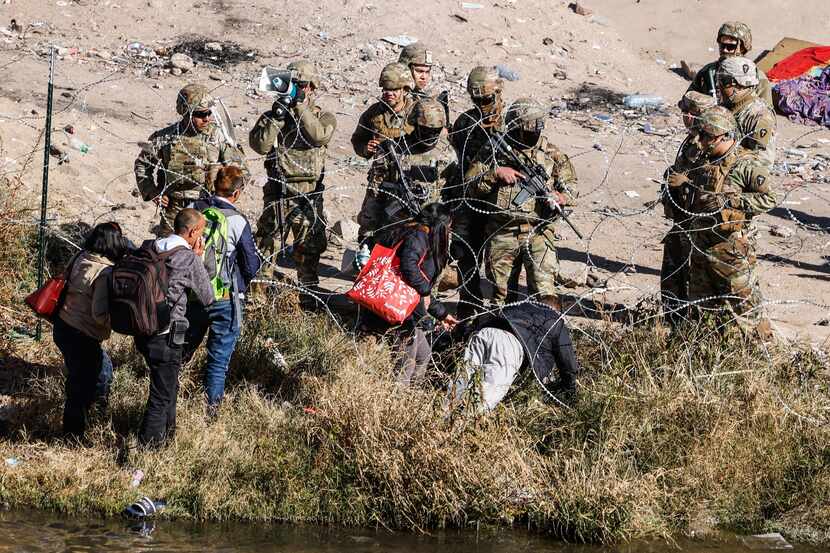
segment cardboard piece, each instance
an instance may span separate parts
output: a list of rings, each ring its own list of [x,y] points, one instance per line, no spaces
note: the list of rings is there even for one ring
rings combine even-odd
[[[785,37],[779,41],[772,50],[766,50],[759,55],[755,61],[758,68],[765,73],[769,72],[774,65],[793,54],[805,48],[820,46],[819,44],[790,37]]]

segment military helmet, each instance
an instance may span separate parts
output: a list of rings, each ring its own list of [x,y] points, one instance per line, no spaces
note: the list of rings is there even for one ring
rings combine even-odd
[[[749,59],[744,57],[731,57],[721,61],[718,73],[719,80],[726,82],[735,81],[740,87],[753,87],[759,85],[759,80],[755,63]]]
[[[708,109],[717,105],[717,99],[711,95],[695,91],[687,91],[678,103],[678,107],[685,113],[699,114]]]
[[[393,90],[403,88],[414,89],[414,84],[411,73],[408,67],[400,63],[395,62],[387,65],[382,69],[379,80],[379,86],[384,89]]]
[[[287,68],[292,73],[292,79],[296,82],[309,82],[315,89],[320,87],[320,76],[312,62],[307,60],[297,60],[290,63]]]
[[[726,108],[722,106],[715,106],[704,111],[700,116],[698,120],[697,128],[710,136],[715,137],[728,133],[733,133],[737,130],[737,125],[733,114]]]
[[[752,35],[749,26],[744,23],[736,21],[729,21],[722,24],[718,32],[717,38],[718,40],[723,36],[734,38],[739,41],[739,46],[742,50],[742,54],[745,54],[752,49]]]
[[[433,65],[432,51],[427,49],[426,47],[419,42],[415,42],[404,47],[401,51],[398,62],[408,67],[413,64],[431,66]]]
[[[214,102],[207,88],[203,85],[192,83],[182,88],[177,95],[176,110],[179,115],[185,115],[195,111],[212,109]]]
[[[503,86],[503,81],[499,76],[497,68],[493,66],[476,66],[471,71],[468,77],[467,84],[467,91],[472,98],[477,98],[491,96],[501,91]]]
[[[545,120],[549,112],[541,103],[531,98],[526,97],[515,100],[508,108],[506,112],[505,121],[508,129],[515,129],[519,128],[525,131],[532,132],[541,132],[544,127]]]
[[[421,127],[435,129],[439,129],[446,126],[446,114],[443,105],[435,99],[426,98],[419,101],[416,110],[416,124]]]

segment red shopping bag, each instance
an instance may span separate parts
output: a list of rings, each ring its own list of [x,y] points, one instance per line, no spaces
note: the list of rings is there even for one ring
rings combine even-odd
[[[379,316],[391,324],[399,324],[412,314],[420,300],[420,295],[410,286],[402,280],[399,267],[400,263],[396,253],[402,242],[398,242],[394,247],[388,248],[378,244],[374,246],[370,258],[359,274],[352,289],[346,295],[355,302]]]

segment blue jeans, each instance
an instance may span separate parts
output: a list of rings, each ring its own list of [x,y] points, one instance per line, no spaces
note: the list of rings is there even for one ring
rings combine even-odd
[[[241,321],[236,320],[232,300],[218,300],[206,308],[192,301],[188,306],[186,317],[190,325],[187,332],[184,360],[189,360],[202,341],[206,333],[208,334],[207,345],[207,362],[205,370],[204,383],[208,404],[212,406],[218,405],[223,396],[228,366],[241,330]]]
[[[53,340],[63,355],[67,371],[65,383],[65,401],[63,417],[63,429],[65,433],[81,437],[85,433],[88,412],[94,403],[105,405],[108,399],[113,373],[112,363],[109,356],[101,347],[101,342],[90,337],[56,317],[53,324]]]

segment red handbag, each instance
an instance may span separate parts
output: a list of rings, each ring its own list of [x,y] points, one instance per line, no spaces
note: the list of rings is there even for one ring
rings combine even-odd
[[[397,255],[397,251],[402,242],[398,242],[391,249],[376,243],[373,249],[370,258],[359,274],[352,289],[345,294],[356,303],[366,308],[391,324],[400,324],[412,314],[421,299],[417,291],[403,281],[400,274],[400,261]]]
[[[46,283],[37,290],[28,295],[25,299],[26,304],[32,309],[37,316],[44,318],[51,321],[58,313],[65,297],[66,285],[77,255],[70,263],[64,273],[59,276],[50,278]]]

